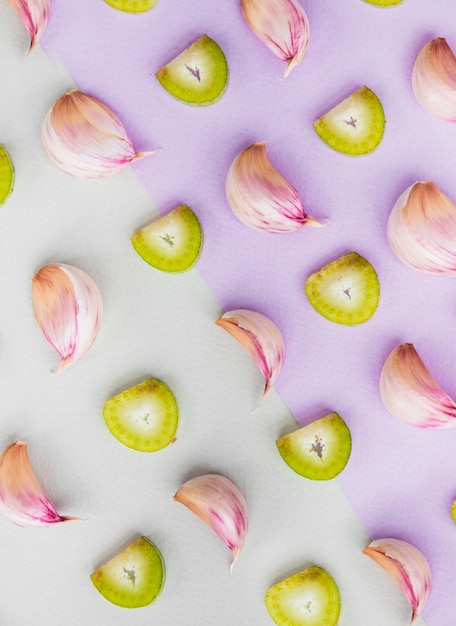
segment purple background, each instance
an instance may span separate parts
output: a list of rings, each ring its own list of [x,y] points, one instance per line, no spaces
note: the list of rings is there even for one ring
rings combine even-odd
[[[256,39],[242,18],[238,2],[222,0],[161,0],[151,12],[136,16],[117,12],[100,0],[52,0],[52,17],[43,44],[48,53],[64,62],[80,89],[105,101],[122,118],[138,151],[160,147],[162,151],[133,166],[161,212],[166,213],[185,201],[201,219],[205,234],[205,247],[198,267],[224,308],[253,308],[271,317],[283,331],[288,355],[276,388],[302,425],[336,409],[351,427],[354,445],[351,460],[338,480],[371,537],[395,536],[415,543],[430,560],[435,585],[424,616],[430,626],[447,626],[456,623],[453,583],[456,579],[456,531],[448,512],[456,493],[456,429],[426,433],[400,423],[385,411],[378,393],[379,372],[386,357],[397,344],[412,341],[433,375],[450,395],[456,396],[456,354],[455,349],[456,293],[453,279],[426,276],[406,268],[393,256],[386,239],[386,222],[397,197],[416,180],[430,180],[456,200],[456,127],[427,115],[414,100],[410,78],[415,55],[428,40],[443,35],[456,50],[455,0],[407,0],[399,7],[381,10],[358,0],[302,1],[311,25],[311,43],[305,60],[282,82],[284,64]],[[330,220],[327,226],[284,235],[264,235],[241,224],[227,206],[224,191],[226,172],[235,155],[254,141],[266,141],[270,161],[297,188],[310,215]],[[375,316],[364,325],[352,328],[336,325],[319,316],[308,303],[302,288],[309,273],[352,249],[367,257],[377,270],[381,285],[381,301]],[[205,32],[223,47],[231,71],[227,92],[216,106],[189,108],[166,93],[154,77],[154,72]],[[313,131],[312,121],[363,84],[374,90],[382,101],[388,121],[381,147],[369,156],[352,158],[332,152]]]

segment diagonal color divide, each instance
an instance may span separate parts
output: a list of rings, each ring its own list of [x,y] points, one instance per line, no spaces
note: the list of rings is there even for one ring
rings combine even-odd
[[[47,52],[63,61],[81,90],[105,100],[123,119],[138,150],[161,148],[161,152],[135,165],[136,173],[160,210],[165,213],[185,201],[199,215],[205,232],[205,247],[198,268],[225,309],[252,308],[270,316],[283,331],[287,349],[286,363],[276,388],[300,424],[337,409],[349,425],[353,436],[353,455],[339,481],[368,533],[375,538],[391,536],[410,540],[428,556],[434,576],[434,589],[424,616],[430,626],[447,626],[455,622],[454,599],[448,582],[456,580],[456,531],[449,516],[449,507],[456,494],[455,452],[456,431],[422,432],[398,423],[383,407],[378,392],[379,371],[390,349],[406,341],[414,343],[431,371],[450,395],[456,395],[454,335],[456,296],[453,280],[422,276],[402,266],[390,251],[386,238],[386,220],[398,196],[414,181],[432,179],[449,197],[456,198],[454,167],[456,153],[455,128],[424,113],[414,99],[410,81],[412,65],[421,46],[432,37],[443,36],[454,15],[453,0],[443,0],[431,8],[427,0],[407,0],[399,7],[381,10],[358,0],[327,0],[323,3],[303,2],[311,24],[311,45],[305,61],[284,81],[278,79],[285,67],[253,35],[243,20],[237,2],[161,0],[153,11],[137,17],[116,12],[102,1],[82,0],[76,3],[53,0],[53,16],[43,43]],[[226,172],[234,156],[253,141],[266,141],[270,160],[298,189],[310,215],[330,220],[324,228],[283,235],[260,234],[239,223],[227,206],[224,191]],[[379,310],[367,324],[354,328],[340,327],[320,317],[309,305],[302,289],[307,276],[327,262],[353,249],[369,259],[377,270],[382,288]],[[170,97],[153,77],[156,70],[205,32],[225,50],[231,73],[227,92],[217,105],[200,109],[186,106]],[[363,84],[374,90],[383,102],[388,123],[384,139],[376,153],[354,159],[332,152],[313,132],[312,121]]]

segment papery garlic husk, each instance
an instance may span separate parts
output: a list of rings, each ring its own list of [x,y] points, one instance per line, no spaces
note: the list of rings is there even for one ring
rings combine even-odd
[[[79,519],[74,517],[62,516],[56,511],[51,501],[39,483],[30,463],[27,451],[27,444],[22,441],[16,441],[6,448],[0,456],[0,511],[4,516],[17,525],[24,527],[41,527],[50,526],[57,523]]]
[[[100,293],[92,278],[82,270],[70,265],[58,263],[45,265],[32,278],[32,292],[34,312],[38,323],[45,337],[61,358],[58,371],[61,371],[81,358],[91,346],[95,340],[100,326],[102,315],[102,303]]]
[[[407,541],[391,538],[386,538],[373,541],[362,551],[369,556],[385,570],[397,584],[407,599],[412,608],[412,615],[410,624],[414,623],[422,611],[430,595],[432,583],[432,577],[429,564],[423,553]]]
[[[226,182],[226,194],[229,205],[236,216],[245,224],[255,229],[272,233],[281,233],[299,230],[305,225],[322,226],[319,222],[307,214],[296,189],[272,166],[266,154],[266,142],[256,142],[245,149],[236,156],[229,169]]]
[[[46,115],[42,129],[42,140],[45,150],[50,158],[60,169],[73,176],[87,178],[101,178],[117,173],[133,162],[153,152],[136,152],[124,126],[116,114],[103,102],[76,89],[61,96],[54,104]]]
[[[206,474],[191,479],[183,484],[175,494],[174,500],[183,504],[204,522],[212,528],[232,552],[234,558],[229,569],[232,570],[243,546],[248,527],[248,509],[244,497],[236,485],[226,477],[218,474]]]
[[[429,113],[444,120],[451,122],[456,122],[456,57],[445,38],[436,38],[425,45],[420,51],[415,62],[412,75],[412,84],[415,97],[422,107]]]
[[[260,40],[278,57],[287,62],[284,78],[288,75],[293,68],[300,63],[306,54],[309,45],[310,31],[308,19],[301,5],[295,0],[241,0],[241,7],[244,18],[251,29]]]
[[[50,0],[6,0],[15,11],[29,32],[31,40],[29,53],[38,44],[46,29],[50,15]]]
[[[433,275],[456,275],[456,204],[434,185],[432,181],[415,183],[402,194],[396,203],[389,217],[387,228],[388,240],[393,251],[402,262],[416,270]]]
[[[215,323],[231,334],[243,347],[251,357],[261,372],[265,380],[265,386],[262,400],[274,384],[279,376],[284,362],[285,352],[283,337],[275,323],[263,314],[247,309],[239,309],[226,312]]]
[[[456,404],[439,385],[431,375],[412,343],[405,343],[394,349],[387,358],[382,369],[380,380],[380,394],[386,408],[396,418],[412,426],[424,429],[449,428],[456,426]]]

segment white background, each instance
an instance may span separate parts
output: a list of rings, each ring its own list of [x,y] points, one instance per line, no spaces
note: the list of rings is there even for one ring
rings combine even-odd
[[[296,428],[295,421],[273,389],[261,407],[252,413],[262,391],[262,377],[237,342],[213,323],[223,311],[196,269],[179,276],[165,275],[145,264],[133,250],[128,236],[159,214],[131,170],[101,181],[76,180],[59,171],[47,158],[40,143],[40,126],[45,114],[56,98],[74,86],[70,76],[38,47],[27,59],[28,35],[7,2],[0,2],[0,141],[10,153],[16,169],[15,190],[0,212],[0,449],[17,439],[26,440],[35,472],[60,513],[85,519],[44,529],[23,529],[0,518],[1,591],[0,624],[7,626],[56,626],[60,624],[194,626],[272,625],[263,602],[267,587],[313,564],[327,568],[338,583],[342,599],[340,626],[406,626],[411,612],[404,597],[385,572],[360,552],[369,540],[336,482],[313,483],[294,474],[282,461],[274,445],[277,437]],[[31,300],[31,276],[48,262],[66,262],[88,271],[101,290],[105,311],[100,333],[92,348],[80,362],[58,375],[53,374],[59,359],[43,338],[34,318]],[[157,453],[145,454],[126,449],[107,431],[101,413],[106,398],[149,377],[160,377],[173,389],[181,411],[176,443]],[[141,533],[151,539],[163,554],[168,575],[162,595],[149,607],[130,611],[108,604],[91,585],[90,573]],[[229,579],[230,554],[219,538],[186,508],[172,500],[175,492],[186,479],[207,472],[223,473],[234,481],[245,495],[250,511],[250,526],[245,547]]]

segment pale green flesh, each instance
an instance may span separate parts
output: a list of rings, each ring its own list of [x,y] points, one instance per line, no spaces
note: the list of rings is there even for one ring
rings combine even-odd
[[[0,205],[4,203],[12,192],[14,184],[14,168],[11,160],[7,152],[4,147],[0,145]]]
[[[365,85],[314,122],[314,127],[317,133],[325,143],[338,152],[353,156],[363,155],[373,151],[378,145],[383,137],[385,125],[385,119],[383,107],[379,98]]]
[[[313,480],[329,480],[338,475],[345,468],[351,453],[351,434],[346,424],[340,416],[335,412],[320,419],[316,420],[308,425],[280,438],[277,442],[277,446],[282,457],[289,467],[300,475]]]
[[[395,6],[402,3],[404,1],[402,0],[363,0],[367,3],[375,6],[382,7],[386,7]]]
[[[186,104],[195,105],[209,105],[215,103],[222,97],[228,82],[228,66],[224,53],[218,44],[205,34],[166,65],[156,72],[156,77],[164,88],[172,95]]]
[[[140,13],[145,12],[153,8],[157,4],[158,0],[104,0],[107,4],[116,9],[124,12],[133,13]]]
[[[149,264],[160,270],[171,273],[185,272],[195,265],[201,253],[203,242],[203,232],[199,220],[191,209],[186,205],[182,205],[168,214],[156,220],[132,235],[131,241],[138,254]]]
[[[456,525],[456,499],[452,504],[450,510],[450,514],[453,521]]]
[[[310,276],[306,282],[305,291],[310,303],[321,315],[334,322],[346,325],[353,325],[362,323],[371,318],[377,308],[380,295],[380,287],[377,275],[372,265],[363,257],[353,251],[330,263]]]
[[[166,384],[157,379],[149,379],[124,391],[108,400],[104,405],[103,416],[107,426],[111,433],[123,444],[138,451],[153,452],[164,448],[173,441],[178,425],[178,408],[176,400],[172,392]]]
[[[327,571],[317,566],[314,566],[292,576],[273,586],[267,591],[265,601],[268,612],[275,623],[279,626],[337,626],[340,610],[340,595],[336,583]]]
[[[137,608],[149,605],[157,598],[163,587],[165,579],[165,568],[163,559],[157,548],[145,537],[140,537],[126,548],[95,571],[90,577],[94,585],[104,598],[114,604],[126,608]]]

